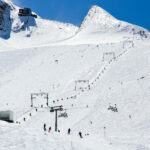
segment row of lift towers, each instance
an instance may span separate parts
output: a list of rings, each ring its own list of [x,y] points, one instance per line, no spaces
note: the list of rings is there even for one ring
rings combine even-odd
[[[63,107],[62,105],[60,106],[49,107],[49,101],[49,97],[48,93],[42,92],[39,93],[31,93],[31,107],[34,107],[34,100],[38,98],[36,97],[40,97],[39,96],[44,98],[46,100],[45,107],[48,107],[50,108],[50,112],[55,112],[55,131],[59,130],[57,129],[58,121],[57,122],[58,118],[58,111],[63,111]],[[89,80],[78,80],[76,81],[75,82],[75,89],[73,90],[78,91],[85,91],[90,90],[90,85]],[[116,56],[115,58],[115,53],[113,52],[105,52],[107,53],[103,53],[103,57],[102,59],[103,63],[105,61],[107,61],[107,59],[111,59],[110,58],[115,60]],[[35,108],[38,107],[43,107],[43,102],[41,106],[38,103],[37,107],[36,105]],[[20,11],[21,13],[21,10]]]
[[[31,107],[35,107],[35,108],[39,107],[43,108],[44,107],[48,107],[50,108],[50,112],[55,112],[55,131],[59,130],[57,129],[58,121],[57,122],[58,118],[58,111],[62,111],[64,110],[62,105],[59,106],[49,107],[49,97],[48,93],[42,92],[38,93],[31,93]],[[78,80],[76,81],[75,82],[75,91],[80,91],[78,90],[82,91],[86,90],[90,90],[89,80]],[[45,105],[43,105],[43,102],[40,106],[38,103],[36,105],[36,99],[39,97],[41,97],[45,99],[46,101],[45,100]]]

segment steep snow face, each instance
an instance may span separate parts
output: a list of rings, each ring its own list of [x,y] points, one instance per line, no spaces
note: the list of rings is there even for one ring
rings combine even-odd
[[[93,6],[89,11],[87,15],[83,21],[80,26],[80,30],[81,30],[88,27],[93,26],[98,27],[96,28],[100,30],[98,31],[105,31],[109,32],[110,30],[117,31],[131,32],[135,34],[136,33],[140,30],[146,32],[147,32],[146,30],[140,27],[132,25],[128,23],[121,21],[120,21],[115,18],[110,14],[103,9],[97,6]],[[145,36],[144,34],[143,37],[147,37],[145,32]]]
[[[93,6],[89,11],[87,15],[81,24],[76,36],[69,40],[67,43],[82,44],[80,43],[85,44],[92,43],[90,44],[101,43],[107,43],[121,41],[127,40],[131,39],[130,40],[136,39],[134,40],[143,39],[149,38],[149,32],[145,29],[141,27],[127,23],[127,22],[120,21],[115,18],[107,12],[101,8],[97,6]]]
[[[80,26],[80,29],[84,28],[90,25],[98,25],[103,26],[107,27],[106,26],[110,28],[111,27],[117,23],[118,23],[118,20],[117,20],[107,12],[101,8],[97,6],[93,6],[89,11],[87,15],[84,19]]]

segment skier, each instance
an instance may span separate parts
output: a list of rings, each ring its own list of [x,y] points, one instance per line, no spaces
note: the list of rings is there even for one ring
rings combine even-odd
[[[51,128],[50,126],[48,132],[50,133],[51,132]]]
[[[79,133],[80,138],[84,138],[82,136],[82,132],[79,132]]]
[[[45,132],[46,130],[46,124],[44,122],[43,128]]]
[[[26,121],[26,118],[24,118],[24,121]]]
[[[70,135],[71,129],[69,127],[68,131],[68,135]]]

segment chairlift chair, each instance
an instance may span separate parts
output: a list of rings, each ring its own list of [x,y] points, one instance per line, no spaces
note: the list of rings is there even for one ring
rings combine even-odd
[[[68,117],[68,115],[65,108],[65,112],[61,113],[60,114],[58,117],[64,117],[64,118]]]

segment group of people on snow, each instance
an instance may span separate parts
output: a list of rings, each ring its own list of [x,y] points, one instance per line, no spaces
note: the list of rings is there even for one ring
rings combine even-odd
[[[46,123],[44,123],[43,128],[43,129],[46,135],[47,128],[46,127]],[[83,138],[81,130],[78,134],[80,138]],[[71,133],[71,129],[69,128],[67,133],[68,133],[69,136]],[[50,126],[48,129],[49,134],[50,133],[52,129],[51,128]],[[60,130],[57,131],[60,132]]]
[[[78,134],[80,138],[83,138],[81,130]],[[68,130],[68,135],[70,135],[71,131],[70,127]]]
[[[47,131],[46,124],[44,122],[43,129],[45,133]],[[51,131],[51,127],[49,127],[48,130],[49,134]]]

